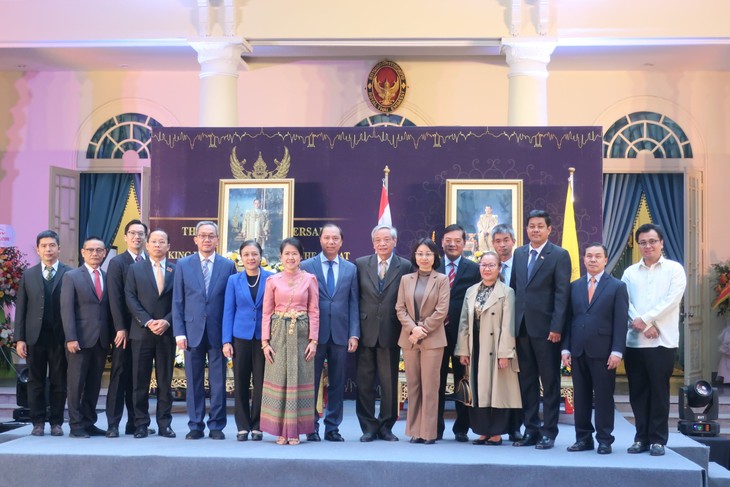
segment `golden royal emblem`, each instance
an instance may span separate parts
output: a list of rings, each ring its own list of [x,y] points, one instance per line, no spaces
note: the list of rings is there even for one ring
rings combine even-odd
[[[407,89],[407,85],[404,73],[400,66],[396,63],[388,60],[383,60],[374,66],[368,77],[367,88],[368,97],[374,108],[383,113],[390,113],[396,110],[403,102]]]
[[[286,177],[290,168],[291,160],[288,149],[285,145],[284,150],[284,154],[281,161],[274,159],[276,170],[268,171],[268,165],[263,159],[261,152],[259,152],[257,160],[254,162],[252,171],[243,170],[246,163],[246,158],[239,162],[236,152],[236,148],[234,145],[230,159],[230,168],[235,179],[282,179]]]

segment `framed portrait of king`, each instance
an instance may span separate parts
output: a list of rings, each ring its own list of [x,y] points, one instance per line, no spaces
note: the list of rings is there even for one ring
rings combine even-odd
[[[254,240],[260,244],[263,250],[263,256],[269,263],[279,261],[279,245],[282,239],[291,237],[293,230],[294,179],[226,179],[219,182],[219,211],[218,218],[220,230],[220,254],[227,256],[232,252],[238,252],[241,244],[247,240]]]
[[[522,245],[523,185],[522,180],[509,180],[505,179],[495,180],[461,180],[451,179],[446,181],[446,225],[459,224],[464,228],[467,235],[467,239],[464,252],[465,256],[473,256],[492,249],[492,229],[499,224],[510,224],[515,231],[516,241],[516,246]]]

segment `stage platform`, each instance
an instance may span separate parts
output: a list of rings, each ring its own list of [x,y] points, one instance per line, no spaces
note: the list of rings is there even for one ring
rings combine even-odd
[[[446,438],[434,445],[410,444],[404,432],[405,420],[399,420],[393,431],[402,441],[359,443],[360,432],[352,401],[347,401],[344,422],[340,430],[347,441],[343,443],[303,443],[298,446],[276,446],[273,436],[265,435],[262,442],[237,442],[233,415],[229,414],[225,440],[184,440],[188,429],[184,406],[177,402],[172,426],[179,436],[171,440],[154,435],[142,440],[124,435],[116,440],[99,437],[84,439],[49,436],[32,437],[30,424],[0,435],[0,486],[85,486],[104,485],[141,487],[151,485],[182,486],[218,485],[295,486],[299,485],[350,486],[388,485],[393,486],[491,485],[528,486],[550,486],[583,485],[601,487],[652,485],[664,487],[700,487],[714,484],[708,478],[708,448],[678,433],[672,433],[665,457],[650,457],[648,453],[630,456],[625,450],[633,442],[633,426],[617,413],[614,454],[601,456],[593,452],[568,453],[565,449],[575,441],[573,425],[561,422],[555,448],[547,451],[513,447],[507,441],[501,446],[479,446],[454,441],[448,420]],[[105,418],[102,412],[97,426],[105,428]]]

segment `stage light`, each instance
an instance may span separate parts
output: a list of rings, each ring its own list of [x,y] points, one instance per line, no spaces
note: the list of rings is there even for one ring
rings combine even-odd
[[[698,380],[693,385],[680,387],[678,397],[678,410],[679,414],[678,429],[681,433],[690,436],[717,436],[720,432],[720,427],[717,421],[719,410],[719,400],[716,389],[713,389],[710,383],[704,380]]]

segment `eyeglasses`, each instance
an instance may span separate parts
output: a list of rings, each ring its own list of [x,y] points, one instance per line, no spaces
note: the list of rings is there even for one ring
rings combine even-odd
[[[479,264],[480,268],[483,268],[491,270],[496,269],[498,266],[498,264],[490,263],[486,264]]]
[[[138,232],[132,231],[128,231],[127,234],[131,236],[145,237],[146,233],[143,231],[136,231]]]
[[[418,258],[426,258],[433,257],[435,253],[431,252],[417,252],[419,253],[415,253],[415,257]]]
[[[197,237],[198,238],[202,240],[213,240],[217,238],[217,235],[215,234],[198,234]]]
[[[104,253],[106,249],[104,248],[85,248],[81,250],[83,250],[91,254],[100,254]]]
[[[660,242],[662,240],[653,239],[649,239],[651,240],[643,240],[638,242],[639,247],[645,247],[654,246]]]

